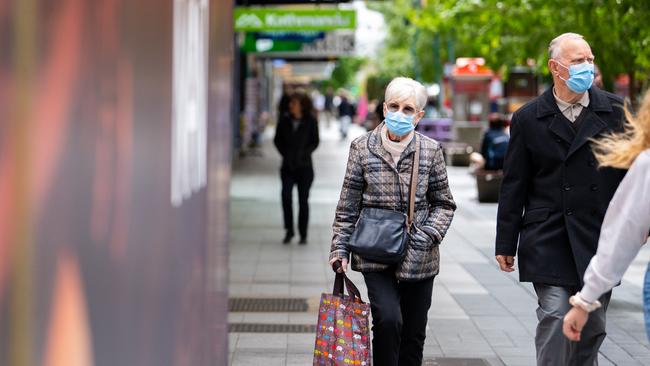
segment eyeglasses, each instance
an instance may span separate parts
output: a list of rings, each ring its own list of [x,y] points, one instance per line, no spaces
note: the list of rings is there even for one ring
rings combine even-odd
[[[389,112],[393,112],[394,113],[400,111],[404,114],[404,115],[409,116],[415,115],[418,111],[416,108],[409,104],[402,104],[395,102],[391,102],[387,103],[387,108]]]

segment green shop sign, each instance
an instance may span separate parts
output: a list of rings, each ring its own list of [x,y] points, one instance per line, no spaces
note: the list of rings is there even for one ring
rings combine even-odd
[[[270,31],[274,30],[295,31],[323,31],[339,29],[354,29],[356,25],[356,12],[352,10],[324,9],[314,9],[306,10],[298,9],[294,10],[239,7],[234,10],[235,31]]]

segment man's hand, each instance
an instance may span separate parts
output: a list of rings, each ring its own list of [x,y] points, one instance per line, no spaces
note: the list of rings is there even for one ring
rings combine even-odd
[[[496,255],[496,259],[499,265],[501,270],[505,272],[512,272],[515,270],[514,267],[514,256],[513,256]]]
[[[348,260],[349,259],[343,258],[332,258],[329,262],[330,266],[333,268],[335,262],[339,261],[341,262],[341,266],[337,271],[338,273],[347,272]]]
[[[568,312],[564,318],[563,325],[563,332],[565,336],[569,339],[573,341],[580,341],[581,332],[584,326],[588,319],[588,313],[583,309],[574,305],[573,308]]]

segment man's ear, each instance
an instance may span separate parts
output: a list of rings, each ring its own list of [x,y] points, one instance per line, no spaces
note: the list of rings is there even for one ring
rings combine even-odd
[[[547,63],[549,71],[550,71],[552,75],[558,76],[559,75],[557,62],[555,60],[551,59],[549,59],[548,63]]]

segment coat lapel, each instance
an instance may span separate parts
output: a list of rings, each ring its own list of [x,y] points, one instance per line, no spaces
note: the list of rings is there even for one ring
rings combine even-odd
[[[551,132],[565,141],[569,144],[573,143],[576,135],[574,130],[569,124],[570,122],[560,113],[556,113],[548,127]]]
[[[381,139],[381,131],[383,127],[384,123],[380,123],[371,133],[369,137],[367,142],[369,151],[382,159],[393,171],[397,172],[393,159],[389,152],[382,146]]]
[[[404,150],[400,156],[400,158],[398,164],[407,158],[410,154],[414,153],[415,149],[415,141],[417,140],[415,134],[417,134],[417,132],[415,132],[413,137],[411,141]]]
[[[567,157],[568,158],[585,144],[592,138],[594,137],[607,127],[607,124],[595,113],[589,108],[587,108],[585,118],[580,127],[573,142],[570,147]]]
[[[295,137],[300,136],[305,134],[305,130],[307,127],[306,122],[305,120],[301,120],[296,129],[295,128],[294,130],[292,125],[292,130]]]
[[[541,97],[537,107],[536,116],[538,120],[545,120],[552,116],[553,118],[548,126],[549,130],[555,135],[570,144],[575,140],[575,133],[568,120],[566,120],[560,111],[554,98],[552,88],[548,88]]]
[[[551,132],[570,144],[570,146],[567,158],[578,150],[592,138],[600,133],[603,129],[607,128],[607,124],[598,116],[597,112],[612,112],[612,106],[604,93],[593,86],[589,91],[590,102],[585,112],[587,114],[578,131],[574,132],[568,121],[564,118],[558,108],[551,87],[543,94],[537,109],[537,118],[541,119],[550,115],[554,115],[553,119],[548,127]]]
[[[586,114],[585,119],[582,123],[570,148],[567,157],[569,157],[595,136],[608,127],[607,123],[602,120],[598,115],[597,112],[610,113],[613,111],[611,103],[603,92],[599,88],[593,87],[588,90],[590,100],[588,108],[586,108]]]

